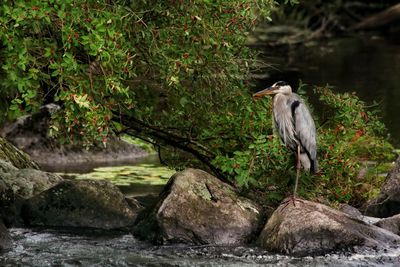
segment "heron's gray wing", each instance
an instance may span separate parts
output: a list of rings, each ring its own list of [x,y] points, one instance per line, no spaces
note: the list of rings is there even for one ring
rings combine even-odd
[[[292,111],[295,128],[296,136],[301,145],[302,149],[308,156],[313,163],[315,170],[317,169],[317,153],[316,134],[316,130],[314,121],[309,110],[302,99],[297,94],[293,94]]]
[[[297,147],[297,141],[295,137],[296,132],[295,132],[293,115],[291,108],[291,104],[293,101],[291,96],[289,97],[282,94],[278,94],[274,96],[274,106],[273,110],[275,123],[276,128],[284,144],[294,151],[296,151]]]

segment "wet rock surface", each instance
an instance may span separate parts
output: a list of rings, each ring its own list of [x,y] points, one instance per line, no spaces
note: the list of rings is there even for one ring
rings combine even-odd
[[[0,130],[0,135],[16,146],[30,155],[33,160],[43,167],[59,165],[63,166],[89,162],[94,163],[106,163],[133,160],[147,155],[147,152],[136,146],[123,141],[117,138],[110,138],[105,148],[103,145],[94,146],[87,150],[82,144],[72,145],[61,145],[55,140],[49,136],[48,132],[51,114],[58,111],[59,107],[54,104],[49,104],[40,108],[38,112],[34,114],[25,116],[20,118],[16,121],[7,125]],[[2,144],[0,139],[0,159],[1,157],[1,146]],[[15,167],[21,168],[20,165]]]
[[[177,173],[171,178],[163,192],[161,194],[161,198],[154,208],[143,216],[135,227],[134,233],[142,238],[158,243],[172,243],[176,242],[200,244],[225,244],[234,245],[247,243],[259,228],[261,216],[260,209],[256,204],[249,200],[239,196],[232,187],[226,184],[209,174],[203,171],[195,169],[188,169],[184,171]]]
[[[78,180],[66,180],[28,200],[23,207],[23,216],[26,224],[32,226],[97,228],[102,229],[116,229],[128,227],[133,224],[136,218],[138,210],[129,205],[124,196],[118,188],[110,182],[104,181]]]
[[[281,205],[273,214],[269,219],[262,232],[259,239],[260,245],[268,250],[281,253],[305,256],[306,255],[316,255],[323,254],[343,249],[348,250],[356,246],[360,246],[368,248],[383,248],[400,244],[400,237],[390,232],[375,226],[366,224],[362,221],[350,217],[344,213],[333,209],[321,204],[303,200],[301,202],[296,200],[296,207],[291,203]]]
[[[371,201],[365,205],[364,210],[364,214],[370,216],[384,218],[392,216],[400,213],[400,156],[396,161],[395,165],[391,172],[387,176],[384,184],[381,189],[381,191],[377,198]]]

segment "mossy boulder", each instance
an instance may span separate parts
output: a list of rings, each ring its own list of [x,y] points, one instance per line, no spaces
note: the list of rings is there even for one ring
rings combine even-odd
[[[248,242],[259,228],[261,216],[260,207],[248,199],[242,197],[229,185],[222,182],[204,171],[195,169],[186,169],[185,171],[179,172],[172,176],[161,195],[157,204],[140,218],[134,229],[134,233],[138,236],[156,243],[174,243],[179,242],[183,243],[225,245],[236,245]]]
[[[118,188],[110,182],[106,181],[76,180],[66,180],[30,199],[23,207],[23,215],[26,225],[35,226],[64,227],[75,227],[105,229],[121,229],[132,225],[135,221],[138,210],[129,205],[124,196]]]
[[[283,204],[276,210],[269,219],[262,232],[259,239],[261,246],[270,251],[301,256],[325,254],[334,251],[343,249],[348,250],[356,246],[372,248],[386,248],[392,245],[400,244],[400,237],[390,232],[373,225],[370,225],[360,220],[351,217],[344,213],[321,204],[303,200],[304,201],[296,201],[295,207],[292,202]]]
[[[63,180],[59,175],[45,172],[35,169],[18,169],[8,162],[0,160],[0,218],[2,218],[7,227],[13,224],[21,224],[22,220],[20,218],[20,208],[23,201],[50,188]]]
[[[0,180],[4,182],[8,187],[12,189],[16,196],[21,198],[26,199],[30,198],[46,190],[55,185],[63,180],[59,175],[52,173],[44,172],[39,170],[33,169],[9,169],[8,172],[0,172]]]
[[[11,163],[14,167],[19,168],[29,168],[38,169],[38,165],[30,159],[29,155],[23,152],[7,141],[4,138],[0,137],[0,160],[2,160]]]

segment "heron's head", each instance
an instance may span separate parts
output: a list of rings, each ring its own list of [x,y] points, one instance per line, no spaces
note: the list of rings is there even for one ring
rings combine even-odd
[[[253,98],[256,99],[260,98],[266,95],[274,95],[279,93],[287,95],[289,95],[292,93],[292,89],[290,85],[283,81],[279,81],[267,88],[257,92],[253,94]]]

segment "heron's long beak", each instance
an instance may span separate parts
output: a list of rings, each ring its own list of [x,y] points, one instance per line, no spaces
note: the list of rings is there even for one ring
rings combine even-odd
[[[270,95],[275,93],[275,89],[277,88],[272,86],[257,92],[252,95],[253,99],[258,99],[266,95]]]

